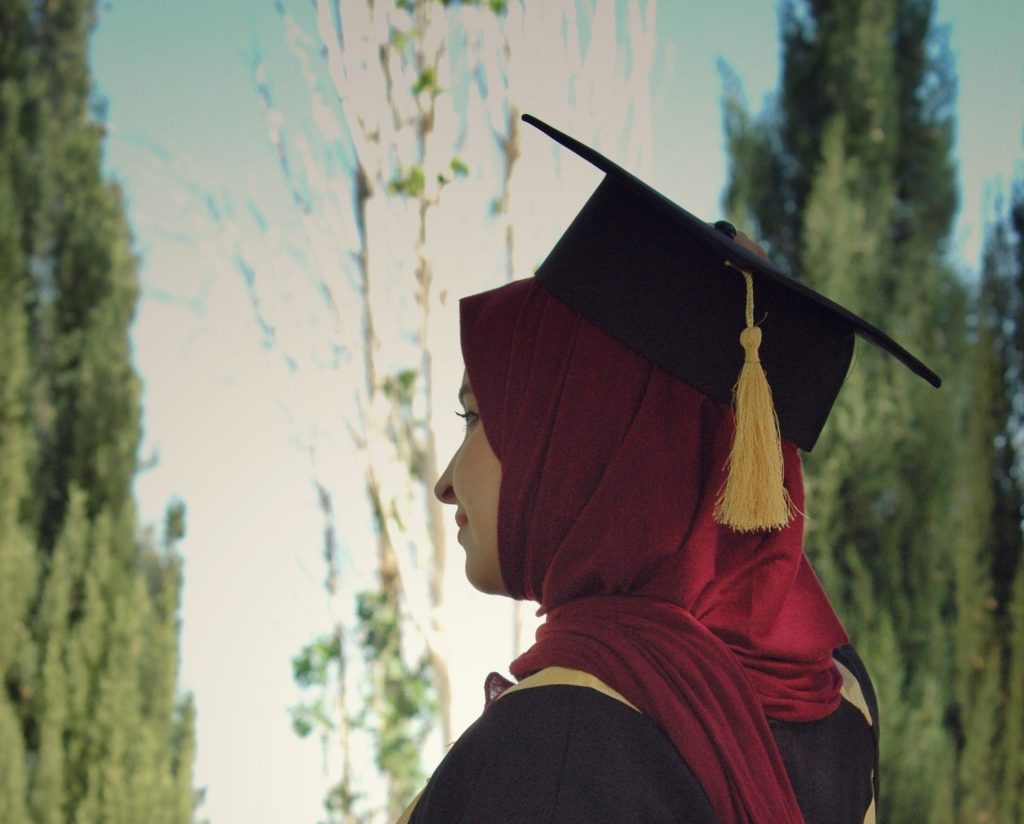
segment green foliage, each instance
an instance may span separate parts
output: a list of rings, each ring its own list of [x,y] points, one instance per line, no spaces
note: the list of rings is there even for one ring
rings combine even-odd
[[[325,747],[332,736],[340,731],[343,749],[348,743],[347,732],[355,723],[343,701],[346,673],[343,631],[339,628],[336,632],[322,635],[304,646],[292,660],[293,679],[302,689],[313,693],[308,699],[290,708],[293,731],[302,739],[316,734]],[[363,793],[353,790],[344,778],[328,794],[324,801],[325,808],[332,817],[328,820],[359,821],[357,806],[363,797]],[[332,692],[336,685],[342,691],[339,696]]]
[[[425,190],[425,179],[422,167],[415,164],[403,172],[398,173],[388,184],[388,192],[393,195],[401,195],[414,198],[422,196]]]
[[[1006,691],[1003,697],[1005,715],[1002,721],[1003,731],[1000,751],[998,757],[1003,766],[1000,785],[999,807],[1006,822],[1024,820],[1024,564],[1020,564],[1014,579],[1009,610],[1009,630],[1007,634],[1008,665],[1006,679]]]
[[[180,500],[176,500],[169,505],[165,515],[164,532],[164,542],[169,544],[179,541],[184,538],[186,531],[186,508],[184,503]]]
[[[27,258],[24,212],[20,201],[21,191],[27,187],[25,171],[32,153],[25,132],[27,53],[23,43],[6,37],[7,32],[23,31],[27,24],[28,7],[18,3],[4,5],[0,22],[6,35],[0,55],[0,196],[0,312],[0,692],[20,692],[30,680],[34,665],[28,618],[38,572],[31,527],[25,515],[32,502],[31,476],[35,456],[30,401],[32,390],[30,320],[25,308],[29,295],[24,276]],[[13,714],[15,708],[7,706],[6,711]]]
[[[1024,357],[1024,237],[1012,232],[1015,213],[1024,209],[1024,190],[1019,189],[1008,219],[1000,220],[988,234],[975,313],[971,377],[963,455],[965,481],[961,496],[962,529],[956,568],[954,639],[958,665],[954,682],[956,730],[961,741],[960,790],[959,808],[967,818],[1010,822],[1019,820],[1022,785],[1020,753],[1024,743],[1024,725],[1020,709],[1022,640],[1019,625],[1019,584],[1024,566],[1024,539],[1021,532],[1024,498],[1020,472],[1022,461],[1015,440],[1021,430],[1020,381]]]
[[[351,791],[343,782],[339,782],[329,791],[324,801],[325,808],[329,813],[346,817],[350,820],[362,820],[357,817],[353,817],[352,813],[357,803],[362,797],[361,793]]]
[[[440,4],[445,8],[456,5],[460,3],[464,5],[475,6],[485,5],[493,13],[500,16],[507,12],[508,5],[507,0],[439,0]],[[438,2],[438,0],[396,0],[396,7],[401,10],[410,13],[416,12],[418,6],[424,5],[431,2]]]
[[[325,742],[341,728],[364,731],[373,742],[376,766],[388,783],[394,816],[409,801],[425,780],[420,759],[420,750],[433,722],[435,706],[429,668],[425,655],[414,667],[406,664],[401,646],[402,624],[393,595],[382,590],[357,594],[354,631],[368,675],[358,708],[351,716],[347,708],[340,708],[344,716],[338,717],[340,704],[332,701],[332,685],[345,683],[345,663],[342,631],[323,635],[307,644],[292,660],[293,678],[300,687],[312,693],[310,699],[290,709],[293,729],[298,736],[305,738],[315,733]],[[342,780],[331,792],[325,802],[328,812],[352,817],[362,796]],[[395,376],[396,384],[402,385],[401,376]]]
[[[1000,275],[984,275],[975,313],[969,312],[970,294],[943,261],[957,198],[952,156],[954,78],[944,36],[932,26],[932,3],[925,0],[859,0],[838,4],[815,0],[790,0],[782,5],[783,64],[779,94],[761,118],[748,115],[736,78],[725,69],[724,121],[733,166],[726,194],[730,218],[761,238],[776,260],[816,288],[880,325],[944,376],[946,386],[937,393],[869,347],[862,347],[815,452],[806,458],[809,555],[877,681],[883,728],[881,817],[892,822],[1019,819],[1020,773],[1007,768],[1024,735],[1008,695],[1020,695],[1009,674],[1021,655],[1013,637],[1011,589],[1021,565],[1021,398],[1024,265],[1019,248],[993,234],[985,269],[999,268]]]
[[[500,16],[506,13],[508,9],[508,5],[507,0],[462,0],[464,5],[480,6],[484,6],[494,14]],[[455,4],[458,0],[442,0],[443,5],[448,6]]]
[[[139,439],[139,383],[132,367],[129,334],[138,291],[135,260],[119,191],[101,176],[102,127],[92,119],[87,53],[94,6],[87,0],[49,4],[8,0],[0,4],[0,131],[5,149],[0,156],[0,445],[0,819],[5,822],[189,822],[196,800],[191,784],[194,737],[191,718],[177,702],[179,563],[172,546],[183,530],[171,529],[162,548],[138,534],[131,491]]]
[[[17,713],[4,692],[0,690],[0,821],[16,824],[29,824],[27,801],[25,800],[27,783],[24,746],[20,722]]]
[[[390,426],[390,436],[412,477],[422,481],[427,458],[422,436],[424,422],[414,414],[413,410],[419,374],[415,369],[404,369],[386,377],[381,384],[381,391],[391,403],[392,410]],[[377,525],[383,525],[378,508],[375,512]],[[391,516],[397,518],[397,513]]]
[[[422,166],[414,165],[396,175],[387,185],[389,194],[412,198],[422,198],[426,193],[426,180]],[[459,157],[453,157],[450,162],[449,167],[455,179],[468,176],[470,170]],[[439,173],[436,178],[438,185],[443,186],[452,181],[446,174]]]
[[[397,51],[401,53],[412,40],[413,36],[410,31],[395,28],[391,30],[389,34],[389,45]]]
[[[342,663],[341,639],[336,633],[322,636],[305,646],[292,660],[293,678],[302,689],[315,689],[318,693],[312,701],[294,706],[290,710],[293,728],[298,736],[304,738],[316,731],[325,736],[336,728],[325,698],[332,680],[333,668],[341,669]]]
[[[366,711],[377,719],[371,729],[376,745],[377,766],[390,782],[398,811],[408,803],[425,781],[420,761],[420,749],[430,729],[435,709],[428,660],[424,655],[416,666],[410,668],[404,661],[401,646],[401,622],[393,594],[382,591],[359,593],[356,604],[357,630],[360,645],[370,673]]]
[[[315,687],[325,687],[329,682],[329,666],[340,663],[341,657],[341,649],[340,640],[336,634],[322,636],[313,642],[305,646],[299,654],[293,660],[293,678],[299,686],[304,688]]]
[[[387,398],[402,406],[410,406],[413,400],[417,375],[416,369],[404,369],[384,379],[381,388]]]
[[[322,732],[332,732],[335,726],[323,699],[319,698],[311,702],[294,706],[289,710],[291,717],[293,730],[298,737],[306,738],[315,731]]]
[[[455,178],[463,178],[468,176],[469,170],[465,163],[459,157],[453,157],[450,162],[449,166]],[[438,185],[443,186],[451,181],[445,174],[437,174]]]
[[[412,90],[415,95],[426,93],[432,96],[438,95],[442,90],[438,82],[436,70],[432,67],[427,67],[421,71],[417,79],[413,85]]]

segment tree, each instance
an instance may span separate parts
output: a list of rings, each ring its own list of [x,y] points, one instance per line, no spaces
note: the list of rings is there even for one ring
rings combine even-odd
[[[28,7],[24,3],[0,3],[0,26],[4,33],[0,59],[0,141],[5,149],[0,154],[0,296],[0,443],[0,683],[9,688],[0,690],[0,819],[18,822],[28,820],[27,803],[28,772],[21,719],[24,694],[11,692],[8,685],[32,678],[35,656],[27,621],[38,574],[31,527],[24,515],[30,499],[33,434],[29,409],[31,380],[29,322],[24,306],[28,296],[25,281],[27,255],[23,241],[25,216],[20,203],[31,191],[32,177],[24,172],[29,165],[31,142],[22,125],[29,69],[27,51],[22,44],[28,25]]]
[[[91,101],[87,53],[94,6],[85,0],[51,3],[0,1],[0,127],[4,148],[0,163],[0,468],[0,733],[3,755],[1,817],[9,822],[190,821],[195,798],[191,785],[193,738],[190,703],[176,700],[177,614],[181,575],[174,546],[182,531],[169,532],[161,544],[139,533],[131,491],[139,436],[139,386],[131,361],[128,335],[137,296],[136,265],[119,190],[101,178],[102,126]]]
[[[544,224],[559,178],[550,152],[540,172],[520,166],[519,114],[526,99],[584,137],[597,134],[637,168],[650,158],[648,66],[653,58],[654,3],[490,2],[315,2],[310,21],[279,4],[285,31],[310,92],[312,135],[286,119],[275,96],[273,75],[258,53],[253,64],[271,141],[307,239],[302,252],[330,330],[312,353],[271,295],[281,274],[255,244],[235,247],[235,263],[247,281],[259,324],[287,361],[298,387],[326,379],[351,391],[335,406],[346,419],[346,456],[365,476],[364,501],[340,498],[325,460],[327,427],[313,421],[309,405],[294,414],[313,465],[314,484],[325,522],[326,586],[340,616],[333,630],[308,644],[292,662],[296,680],[313,691],[311,699],[293,712],[297,730],[335,740],[342,752],[341,781],[329,802],[333,814],[345,821],[372,814],[372,804],[357,794],[365,785],[348,757],[354,738],[369,735],[388,789],[386,804],[392,817],[421,782],[420,739],[438,715],[441,741],[452,741],[444,579],[448,564],[443,519],[430,487],[439,473],[435,411],[456,388],[436,381],[437,363],[459,359],[436,344],[456,327],[453,297],[530,272],[551,244],[558,223]],[[352,558],[366,557],[371,543],[375,560],[373,585],[353,592]],[[363,511],[373,527],[368,540],[360,529]],[[219,208],[213,219],[227,221]]]
[[[820,442],[806,460],[808,483],[808,552],[875,677],[882,710],[882,794],[880,816],[892,821],[953,820],[957,806],[956,774],[960,745],[949,719],[954,671],[949,614],[959,546],[957,491],[962,393],[966,292],[944,259],[956,198],[951,156],[954,77],[943,35],[932,27],[932,3],[925,0],[859,0],[843,4],[794,0],[782,4],[783,63],[779,93],[757,121],[747,114],[734,79],[727,76],[725,127],[733,163],[726,195],[729,214],[765,240],[772,256],[800,278],[887,330],[944,376],[947,388],[937,393],[867,346],[860,351]]]
[[[1024,235],[1024,188],[1018,186],[1008,217],[1000,217],[987,235],[974,314],[973,366],[962,459],[964,482],[961,491],[961,534],[956,555],[954,647],[956,652],[955,705],[956,730],[961,743],[958,805],[963,817],[1003,822],[1019,821],[1022,813],[1024,726],[1022,715],[1022,679],[1021,616],[1024,574],[1024,489],[1020,439],[1022,416],[1021,378],[1024,365]]]

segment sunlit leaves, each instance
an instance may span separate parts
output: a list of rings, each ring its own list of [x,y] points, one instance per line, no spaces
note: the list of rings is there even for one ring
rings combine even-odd
[[[388,184],[388,192],[393,195],[402,195],[415,198],[421,196],[425,190],[425,181],[423,168],[418,165],[414,165],[394,177]]]
[[[297,705],[289,709],[291,717],[293,731],[301,738],[306,738],[315,731],[324,730],[333,730],[334,726],[331,715],[327,710],[322,699],[317,699],[310,703]]]
[[[407,407],[412,404],[417,372],[411,369],[405,369],[385,378],[381,388],[385,395],[394,402]]]
[[[402,656],[400,617],[391,596],[383,591],[361,593],[357,598],[358,637],[365,659],[370,666],[371,678],[369,707],[377,717],[378,722],[371,731],[377,742],[377,766],[409,795],[423,779],[419,755],[419,749],[429,730],[435,708],[429,666],[424,656],[413,668],[407,665]]]
[[[389,194],[413,198],[421,198],[427,195],[425,171],[421,165],[414,165],[398,173],[388,182],[388,190]],[[469,175],[469,168],[463,160],[457,156],[451,159],[448,168],[452,176],[445,173],[439,172],[436,176],[436,181],[439,188],[451,182],[455,179],[464,178]]]
[[[427,67],[422,71],[413,85],[412,90],[415,95],[419,95],[425,93],[436,95],[441,92],[441,88],[438,82],[436,70],[432,67]]]
[[[336,634],[326,634],[307,645],[292,659],[293,678],[300,687],[307,688],[316,686],[323,687],[328,683],[328,670],[331,665],[339,662],[341,653],[340,642]]]

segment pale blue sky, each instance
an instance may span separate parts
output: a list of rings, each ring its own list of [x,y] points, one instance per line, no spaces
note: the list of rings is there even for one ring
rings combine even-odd
[[[210,786],[202,812],[215,822],[316,822],[322,804],[318,745],[292,736],[285,707],[299,697],[291,683],[289,659],[312,634],[328,628],[330,619],[321,588],[320,526],[304,457],[289,446],[290,426],[276,401],[287,380],[275,354],[262,351],[240,278],[219,264],[225,248],[180,182],[185,180],[241,206],[251,196],[271,211],[288,198],[265,136],[264,119],[247,64],[257,42],[275,71],[279,103],[304,106],[304,91],[287,99],[295,74],[271,0],[112,0],[103,12],[92,51],[97,87],[109,104],[108,168],[124,185],[142,264],[142,297],[135,333],[137,363],[145,383],[145,454],[159,453],[159,466],[140,477],[137,488],[144,516],[156,520],[170,495],[181,495],[189,506],[188,536],[180,548],[186,557],[182,682],[195,692],[199,711],[198,784]],[[779,46],[773,2],[708,3],[661,0],[654,86],[654,185],[698,215],[715,219],[724,175],[717,59],[724,58],[739,75],[755,110],[775,84]],[[960,78],[957,156],[964,203],[955,232],[955,260],[968,273],[976,267],[984,220],[994,195],[1022,170],[1024,113],[1024,5],[1017,0],[940,1],[938,21],[947,24]],[[511,646],[485,636],[459,642],[481,662],[471,678],[506,665]],[[498,621],[508,615],[487,598],[466,594],[467,608]],[[477,710],[478,682],[467,688],[466,718]],[[309,4],[293,0],[298,14]]]

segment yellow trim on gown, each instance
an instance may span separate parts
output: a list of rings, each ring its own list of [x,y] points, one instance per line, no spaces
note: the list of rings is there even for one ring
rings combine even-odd
[[[499,698],[516,691],[536,687],[559,685],[579,686],[593,689],[618,701],[639,712],[638,708],[617,691],[593,675],[579,670],[556,666],[552,666],[541,670],[504,691]],[[849,669],[839,662],[834,662],[843,679],[841,695],[864,715],[869,725],[873,724],[871,716],[859,682]],[[421,790],[394,824],[408,824],[423,791]],[[875,824],[876,819],[874,798],[864,817],[864,824]]]

